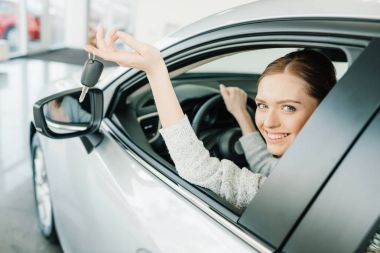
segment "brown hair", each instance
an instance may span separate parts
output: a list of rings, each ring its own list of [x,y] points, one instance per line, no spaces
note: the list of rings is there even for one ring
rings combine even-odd
[[[265,76],[273,74],[288,72],[306,81],[309,85],[307,88],[309,95],[316,98],[320,103],[336,83],[336,75],[335,68],[330,60],[323,54],[313,50],[307,49],[292,52],[276,60],[269,64],[262,74],[257,83],[258,86]]]

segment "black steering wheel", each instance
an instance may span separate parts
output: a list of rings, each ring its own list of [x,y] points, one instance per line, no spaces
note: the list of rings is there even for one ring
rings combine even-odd
[[[242,135],[242,133],[239,127],[234,126],[203,131],[203,127],[206,117],[208,117],[212,109],[222,106],[225,108],[225,104],[221,95],[218,94],[208,99],[199,109],[194,116],[192,123],[192,126],[199,139],[203,141],[205,147],[210,151],[211,155],[219,158],[220,159],[228,159],[232,161],[240,167],[247,166],[247,162],[240,144],[239,139]],[[247,108],[254,123],[254,116],[256,108],[255,102],[252,98],[248,97],[247,102]]]

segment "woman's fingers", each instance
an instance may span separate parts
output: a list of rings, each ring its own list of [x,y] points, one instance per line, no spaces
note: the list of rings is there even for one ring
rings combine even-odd
[[[219,86],[221,94],[223,94],[225,90],[225,86],[222,84],[219,85]]]
[[[95,54],[96,55],[104,59],[104,55],[102,51],[91,45],[86,45],[84,49],[89,53]]]
[[[112,35],[111,39],[112,43],[116,41],[117,39],[118,41],[118,37],[116,33]]]
[[[220,92],[225,103],[227,100],[227,96],[226,87],[222,84],[220,84],[219,88],[220,86]]]
[[[121,53],[116,51],[107,51],[99,49],[95,47],[90,47],[92,48],[88,48],[88,51],[105,60],[110,61],[119,62],[122,60],[126,61],[127,59],[128,58],[123,59]],[[87,49],[86,50],[87,52]]]
[[[108,51],[100,49],[97,48],[90,45],[87,45],[85,49],[86,51],[94,54],[106,60],[111,61],[117,62],[120,61],[121,57],[123,56],[122,53],[115,51]]]
[[[127,67],[136,67],[140,60],[139,61],[139,56],[134,53],[118,51],[108,51],[100,49],[97,48],[90,45],[87,45],[85,48],[86,51],[95,54],[95,55],[100,57],[105,60],[115,62],[122,66]]]
[[[225,85],[224,84],[220,84],[220,89],[222,96],[228,96],[229,94],[229,88],[225,87]]]
[[[243,103],[245,102],[247,98],[247,94],[241,89],[237,87],[226,87],[222,84],[220,84],[220,91],[223,98],[225,102],[234,104],[235,103]]]
[[[105,41],[106,45],[110,47],[114,48],[114,43],[118,38],[116,34],[117,30],[114,26],[107,34]]]
[[[123,32],[118,31],[115,29],[110,30],[110,31],[104,39],[104,28],[101,26],[99,26],[96,37],[97,39],[97,45],[96,47],[88,45],[86,46],[85,50],[94,54],[104,59],[109,61],[113,61],[122,66],[127,67],[131,67],[139,69],[145,71],[149,71],[155,63],[161,64],[162,60],[161,56],[159,51],[153,47],[138,41],[128,34]],[[122,40],[127,46],[133,49],[132,51],[126,50],[120,50],[116,48],[114,42],[118,39]]]
[[[105,48],[104,33],[104,27],[100,24],[98,27],[98,29],[96,35],[97,47],[101,49]]]
[[[117,36],[126,44],[133,49],[138,52],[143,52],[144,50],[145,45],[142,43],[138,41],[128,34],[124,32],[118,31],[116,32]]]

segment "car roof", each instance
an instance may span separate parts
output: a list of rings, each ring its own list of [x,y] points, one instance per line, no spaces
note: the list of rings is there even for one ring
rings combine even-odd
[[[205,32],[223,27],[242,23],[258,21],[294,18],[330,18],[380,20],[380,0],[307,0],[293,0],[289,1],[279,0],[258,0],[250,3],[238,6],[215,14],[200,20],[181,29],[155,44],[156,47],[162,50],[176,43],[185,39]]]

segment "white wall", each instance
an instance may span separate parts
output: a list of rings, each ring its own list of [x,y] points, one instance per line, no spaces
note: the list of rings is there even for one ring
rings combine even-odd
[[[65,37],[64,35],[65,41],[65,46],[73,48],[83,48],[87,41],[88,26],[87,25],[89,5],[89,0],[66,0],[65,5]]]
[[[136,0],[136,16],[135,37],[145,42],[152,43],[173,32],[182,26],[192,23],[202,18],[235,6],[251,2],[251,0],[215,0],[213,1],[201,0]]]

